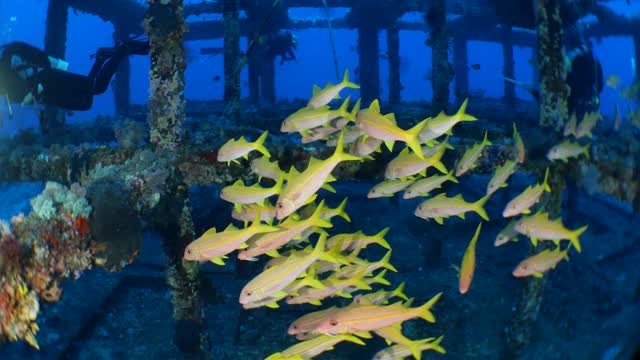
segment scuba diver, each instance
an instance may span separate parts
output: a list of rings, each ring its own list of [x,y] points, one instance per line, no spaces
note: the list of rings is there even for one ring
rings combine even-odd
[[[595,56],[591,45],[587,42],[581,41],[579,46],[568,52],[567,57],[567,71],[566,84],[570,87],[570,92],[568,98],[568,110],[569,114],[576,114],[578,119],[582,119],[585,113],[592,112],[597,112],[600,106],[600,94],[603,90],[603,72],[601,63]],[[511,82],[524,89],[530,93],[539,103],[540,100],[540,91],[533,84],[528,84],[505,77],[503,77],[505,81]]]
[[[593,112],[597,112],[600,106],[600,100],[599,96],[603,89],[603,72],[601,63],[596,58],[590,45],[582,45],[569,53],[568,57],[570,61],[566,80],[567,84],[570,88],[570,93],[568,99],[568,104],[569,114],[575,113],[578,119],[582,119],[585,113]]]
[[[297,38],[289,31],[280,30],[276,32],[268,33],[260,37],[259,41],[260,49],[257,51],[261,52],[268,57],[274,58],[278,56],[281,58],[280,65],[284,64],[285,61],[295,61],[296,59],[294,51],[297,49]]]
[[[50,105],[69,110],[85,111],[91,109],[94,95],[104,93],[123,58],[130,55],[148,55],[150,50],[148,40],[134,39],[119,42],[114,48],[99,48],[93,57],[95,61],[88,75],[77,74],[66,71],[67,64],[61,60],[50,57],[43,51],[33,46],[23,42],[13,42],[0,47],[0,96],[5,98],[9,106],[9,115],[12,115],[10,103]]]

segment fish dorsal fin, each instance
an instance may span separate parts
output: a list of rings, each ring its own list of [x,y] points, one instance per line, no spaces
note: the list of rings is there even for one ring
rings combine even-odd
[[[310,167],[322,161],[322,160],[319,159],[312,156],[310,159],[308,167]]]
[[[396,121],[395,115],[394,113],[390,113],[383,116],[383,117],[388,120],[394,125],[396,125],[397,122]]]
[[[315,96],[322,90],[319,86],[314,84],[312,91],[312,96]]]
[[[380,111],[380,107],[378,99],[374,99],[370,105],[369,110],[373,111],[377,113],[381,112]]]
[[[296,168],[294,167],[296,166],[291,166],[291,167],[287,175],[287,181],[288,181],[293,178],[300,175],[300,174]]]
[[[238,228],[236,228],[231,222],[223,231],[223,232],[227,231],[238,230]]]
[[[216,233],[216,228],[214,227],[212,228],[211,228],[204,233],[203,236],[206,235],[211,235]]]
[[[242,180],[240,179],[239,179],[233,183],[232,186],[244,186],[244,184]]]

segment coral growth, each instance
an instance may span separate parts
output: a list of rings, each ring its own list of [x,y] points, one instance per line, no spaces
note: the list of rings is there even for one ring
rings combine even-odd
[[[0,342],[7,341],[25,340],[34,347],[38,347],[34,334],[39,330],[35,322],[39,309],[39,301],[43,300],[47,302],[59,300],[62,292],[58,285],[67,277],[72,276],[77,279],[84,270],[90,268],[93,262],[93,251],[91,247],[88,218],[92,210],[84,196],[86,191],[76,183],[69,189],[57,183],[49,182],[43,192],[31,201],[33,211],[27,216],[21,215],[13,217],[11,223],[13,231],[5,224],[0,225],[0,269],[2,270],[0,298]]]

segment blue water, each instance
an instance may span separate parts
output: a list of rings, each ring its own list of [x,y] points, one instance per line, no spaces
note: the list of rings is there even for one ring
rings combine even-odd
[[[299,42],[296,62],[288,62],[281,66],[276,66],[276,95],[278,99],[306,98],[313,84],[323,84],[335,78],[329,36],[326,30],[312,29],[295,32]],[[92,64],[90,57],[99,47],[113,46],[113,26],[92,15],[70,11],[67,36],[67,59],[70,71],[82,74],[87,74]],[[432,96],[430,83],[424,79],[431,67],[431,50],[423,44],[427,34],[417,31],[402,31],[400,55],[403,59],[401,80],[404,87],[402,98],[408,100],[428,100]],[[221,99],[223,94],[222,81],[212,82],[212,77],[222,74],[222,56],[199,56],[200,47],[222,47],[222,40],[211,40],[186,43],[190,63],[187,69],[185,95],[187,99]],[[44,46],[44,30],[46,15],[46,0],[22,0],[19,5],[5,0],[0,5],[0,25],[11,26],[11,32],[3,41],[18,40],[25,41],[39,47]],[[495,77],[502,74],[502,59],[500,45],[472,41],[468,43],[469,64],[481,64],[480,71],[469,71],[470,91],[481,90],[489,97],[502,97],[504,84]],[[630,61],[633,57],[633,43],[630,37],[608,37],[594,40],[596,55],[601,62],[605,76],[615,73],[621,77],[623,87],[630,85],[634,79]],[[131,103],[136,104],[146,103],[148,95],[148,78],[149,62],[145,57],[135,56],[131,60]],[[339,66],[354,69],[357,65],[357,32],[353,30],[336,29],[335,34]],[[70,117],[70,121],[91,121],[98,115],[113,115],[115,110],[112,91],[95,97],[92,109],[86,112],[78,112]],[[528,62],[532,56],[531,49],[514,47],[514,57],[516,66],[515,77],[522,82],[533,82],[533,71]],[[606,88],[601,97],[603,113],[613,115],[615,102],[620,102],[615,92]],[[37,122],[30,108],[16,110],[20,120],[20,128],[36,126]],[[324,10],[291,9],[290,17],[315,17],[324,16]],[[386,97],[388,93],[385,80],[389,77],[385,60],[380,61],[382,96]],[[622,0],[611,5],[620,12],[629,13],[639,12],[640,5],[626,6]],[[246,69],[242,75],[242,95],[248,95],[248,77]],[[380,54],[385,53],[387,44],[381,30],[380,43]],[[518,88],[517,97],[523,99],[530,99],[529,94]],[[13,129],[6,124],[0,133],[14,133]],[[411,16],[409,21],[424,22],[420,16]],[[333,16],[340,17],[344,11],[335,11]],[[216,18],[201,16],[193,20]],[[242,38],[242,48],[246,48],[246,39]],[[90,35],[82,29],[91,29]]]
[[[512,270],[531,251],[525,238],[496,249],[492,241],[509,222],[500,215],[506,203],[540,178],[519,171],[509,179],[509,186],[493,195],[485,207],[492,221],[484,223],[477,249],[476,271],[471,289],[465,296],[459,293],[457,271],[467,246],[481,218],[469,213],[465,219],[453,218],[440,225],[412,215],[421,198],[406,201],[395,198],[367,199],[367,193],[376,182],[368,180],[335,184],[337,193],[319,192],[332,208],[348,197],[347,211],[352,221],[334,220],[330,235],[359,231],[372,235],[386,227],[391,228],[387,239],[393,250],[392,263],[399,272],[386,275],[393,287],[405,281],[407,294],[419,306],[441,291],[444,295],[433,309],[437,322],[432,325],[416,319],[404,324],[405,335],[413,339],[444,336],[445,355],[425,351],[422,359],[500,359],[505,346],[507,330],[518,313],[525,281],[512,276]],[[580,239],[584,250],[579,254],[572,250],[569,261],[561,263],[547,275],[539,314],[529,329],[531,336],[519,359],[582,359],[631,360],[634,349],[640,349],[640,270],[640,218],[627,203],[581,188],[564,192],[565,222],[571,230],[589,224],[589,230]],[[37,322],[39,351],[22,342],[3,342],[0,328],[0,359],[198,359],[197,355],[181,351],[176,344],[198,335],[192,328],[182,328],[175,322],[171,288],[166,283],[168,263],[161,233],[147,224],[138,259],[121,271],[109,272],[96,266],[76,279],[63,281],[61,301],[41,304]],[[297,343],[287,332],[288,325],[300,316],[333,305],[348,306],[350,299],[328,300],[323,307],[282,305],[279,309],[244,310],[237,301],[240,290],[260,272],[263,263],[236,262],[233,253],[224,268],[207,262],[200,267],[203,323],[209,359],[262,359]],[[276,100],[308,100],[313,85],[336,80],[330,37],[326,29],[297,30],[296,62],[276,63]],[[72,73],[87,74],[93,64],[90,56],[100,47],[113,46],[113,25],[91,15],[70,10],[65,54]],[[201,48],[223,47],[222,39],[186,42],[187,60],[185,96],[187,100],[221,100],[223,96],[223,74],[223,56],[199,55]],[[402,101],[430,101],[433,95],[428,76],[431,70],[431,49],[424,45],[427,32],[402,30],[400,34]],[[0,1],[0,43],[20,40],[43,48],[47,2],[43,0]],[[479,67],[469,70],[469,91],[496,102],[504,96],[502,45],[474,40],[467,43],[468,63]],[[222,230],[231,222],[231,205],[220,199],[220,185],[193,186],[189,191],[196,237],[212,227]],[[633,85],[634,41],[629,35],[591,39],[605,76],[619,75],[622,87]],[[0,221],[7,223],[15,216],[32,212],[31,200],[44,189],[44,182],[0,182]],[[350,69],[354,81],[358,82],[357,30],[336,29],[335,33],[338,67]],[[131,57],[131,104],[146,104],[149,93],[149,57]],[[317,359],[370,359],[387,345],[375,334],[365,347],[344,343]],[[14,106],[15,117],[7,122],[7,109],[0,105],[3,121],[0,136],[13,136],[23,129],[38,129],[38,119],[32,106]],[[111,90],[95,97],[91,110],[69,114],[68,123],[89,125],[99,116],[115,116],[114,95]],[[449,196],[461,193],[469,201],[482,198],[490,175],[461,176],[459,184],[444,187]],[[515,46],[515,79],[527,83],[534,82],[533,49]],[[626,112],[627,102],[606,85],[600,96],[602,114],[611,122],[616,103]],[[640,5],[615,0],[607,4],[614,12],[640,15]],[[380,58],[381,101],[384,105],[389,96],[387,59]],[[291,9],[291,18],[324,17],[324,9]],[[517,87],[516,98],[535,107],[533,96]],[[248,72],[245,68],[241,75],[242,96],[249,97]],[[374,248],[364,254],[371,261],[381,258],[386,250]],[[380,55],[386,54],[386,31],[380,31]],[[420,14],[407,14],[401,20],[424,23]],[[220,15],[203,15],[187,21],[220,19]],[[332,17],[343,17],[347,9],[333,9]],[[241,49],[247,48],[248,39],[241,38]],[[490,117],[482,123],[493,129]],[[449,98],[455,99],[452,81]],[[355,98],[360,91],[349,90]]]

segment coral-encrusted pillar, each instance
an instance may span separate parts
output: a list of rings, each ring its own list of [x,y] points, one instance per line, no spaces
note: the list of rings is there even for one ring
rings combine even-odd
[[[180,144],[183,134],[182,124],[185,117],[184,82],[184,76],[186,65],[183,37],[186,30],[185,21],[183,14],[183,0],[146,0],[150,5],[145,15],[144,22],[145,31],[150,41],[151,66],[150,73],[150,97],[148,102],[150,126],[150,141],[159,147],[173,149]]]
[[[563,24],[560,12],[560,0],[548,0],[544,1],[534,1],[538,51],[537,58],[540,80],[540,125],[552,127],[560,131],[568,117],[567,101],[569,93],[569,88],[566,83],[565,54],[563,46]]]
[[[401,97],[401,91],[402,87],[400,77],[400,63],[399,50],[400,46],[399,29],[396,23],[387,29],[387,46],[389,66],[389,102],[392,104],[396,104],[400,103]]]
[[[454,93],[458,101],[462,101],[468,97],[469,85],[468,60],[467,40],[463,37],[459,35],[454,38],[453,42],[455,79],[455,89]]]
[[[427,43],[432,49],[432,86],[433,94],[432,105],[434,113],[446,110],[449,102],[449,84],[453,77],[451,66],[448,60],[448,38],[446,28],[446,5],[444,0],[434,0],[429,2],[429,7],[426,14],[426,21],[430,28],[430,34]]]
[[[184,0],[147,0],[149,7],[144,18],[144,28],[150,40],[151,56],[149,113],[151,142],[156,146],[163,157],[172,158],[176,149],[183,142],[183,132],[182,127],[185,116],[184,85],[184,74],[186,66],[183,36],[186,30],[184,15]],[[187,262],[183,260],[184,249],[194,238],[194,232],[187,186],[181,173],[174,167],[173,174],[167,181],[168,196],[164,198],[155,218],[163,236],[163,243],[168,262],[167,281],[172,294],[176,327],[174,343],[183,353],[206,355],[206,334],[199,295],[199,275],[197,262]]]
[[[115,83],[113,88],[115,104],[116,114],[126,116],[128,113],[130,101],[130,61],[129,57],[124,57],[119,65],[115,75]],[[115,30],[113,35],[115,43],[128,37],[128,33],[125,31],[123,26],[115,25]]]
[[[513,38],[512,27],[508,25],[502,25],[501,28],[503,57],[503,76],[513,79],[514,77],[515,65],[514,61]],[[513,104],[515,101],[515,83],[504,81],[504,99],[507,104]]]
[[[546,1],[534,1],[536,26],[538,41],[538,47],[537,60],[540,73],[540,126],[552,127],[559,131],[568,117],[567,105],[568,89],[565,83],[565,73],[562,24],[559,0],[548,0]],[[507,341],[505,359],[516,359],[521,357],[522,353],[530,341],[532,328],[537,318],[543,298],[544,278],[532,278],[525,279],[524,287],[513,318],[506,335]],[[542,206],[553,217],[557,217],[560,213],[562,202],[562,194],[565,186],[563,173],[556,166],[550,170],[550,177],[549,181],[552,192],[543,199]],[[530,255],[540,252],[545,245],[539,243],[537,247],[531,246]]]
[[[226,116],[231,119],[237,119],[240,115],[241,107],[240,70],[241,72],[240,57],[240,40],[239,17],[239,0],[224,0],[223,5],[224,45],[224,90],[225,112]]]
[[[503,359],[518,359],[522,357],[524,351],[531,340],[534,325],[539,313],[543,298],[543,293],[546,277],[541,278],[529,277],[524,280],[522,292],[519,302],[516,306],[512,320],[506,331],[506,350],[503,355]],[[564,175],[557,168],[550,171],[548,182],[552,192],[548,194],[544,194],[540,203],[540,207],[543,211],[548,212],[551,218],[556,218],[561,215],[562,205],[562,195],[566,185]],[[551,248],[549,242],[539,242],[537,246],[530,245],[528,256],[532,256],[546,249]],[[538,173],[538,177],[542,178],[543,173]]]
[[[65,58],[67,34],[67,27],[69,6],[67,0],[49,0],[47,15],[44,46],[45,52],[50,56],[61,59]],[[65,111],[54,107],[48,106],[40,120],[41,130],[44,134],[49,134],[52,142],[64,133],[64,129],[66,120]]]
[[[375,99],[379,98],[380,79],[379,72],[379,58],[378,29],[372,25],[362,24],[358,28],[358,46],[360,74],[360,89],[363,106],[367,105]]]

